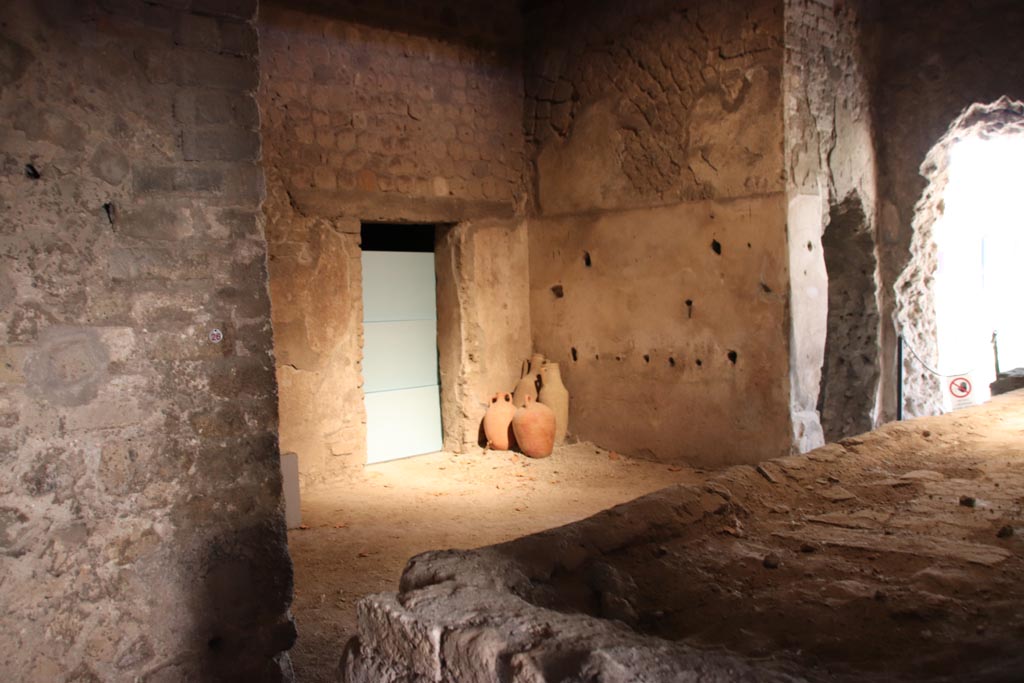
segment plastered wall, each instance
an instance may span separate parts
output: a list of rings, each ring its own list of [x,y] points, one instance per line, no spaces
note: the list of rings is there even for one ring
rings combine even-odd
[[[4,2],[0,24],[0,543],[0,677],[4,681],[283,681],[295,632],[287,612],[291,596],[291,572],[281,511],[274,382],[261,203],[260,143],[254,93],[257,83],[255,1],[58,2]]]
[[[611,448],[663,460],[711,465],[753,461],[786,453],[790,450],[788,286],[782,94],[783,14],[780,3],[753,0],[741,3],[675,3],[644,1],[625,10],[616,3],[551,3],[526,16],[534,42],[528,43],[526,129],[536,154],[537,217],[530,220],[531,309],[534,346],[561,364],[571,397],[570,433]]]
[[[473,442],[489,393],[512,387],[519,365],[505,360],[529,353],[529,317],[525,278],[526,240],[522,217],[526,191],[526,166],[522,127],[522,86],[517,11],[504,21],[501,7],[482,13],[470,3],[449,7],[457,20],[424,4],[422,12],[394,13],[385,4],[375,9],[339,3],[327,9],[314,3],[266,3],[260,11],[262,80],[259,94],[268,189],[266,212],[275,343],[277,348],[282,450],[298,452],[302,485],[311,487],[355,472],[365,461],[365,417],[361,385],[362,311],[359,235],[361,221],[434,223],[444,228],[438,232],[439,336],[446,447],[456,449]]]

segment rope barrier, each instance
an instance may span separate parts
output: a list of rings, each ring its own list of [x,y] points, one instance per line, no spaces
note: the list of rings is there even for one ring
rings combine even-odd
[[[942,378],[953,377],[957,377],[967,375],[974,371],[973,369],[967,372],[955,373],[947,374],[939,372],[928,365],[907,342],[905,337],[903,337],[903,344],[924,368],[926,370],[932,374]]]

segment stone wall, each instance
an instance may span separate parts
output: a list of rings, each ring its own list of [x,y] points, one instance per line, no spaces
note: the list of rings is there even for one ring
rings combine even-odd
[[[267,3],[261,10],[261,104],[268,191],[266,209],[275,340],[277,349],[282,450],[298,452],[302,484],[309,487],[344,475],[365,461],[365,418],[361,388],[362,314],[359,235],[360,221],[416,222],[449,225],[472,221],[443,243],[453,248],[469,239],[473,258],[490,258],[494,269],[483,277],[473,268],[449,270],[460,277],[473,273],[481,286],[469,297],[439,300],[439,320],[455,323],[452,329],[439,328],[440,355],[453,363],[442,369],[442,390],[447,398],[459,394],[458,409],[445,415],[446,446],[458,449],[477,428],[489,393],[511,387],[518,365],[508,367],[509,386],[476,385],[484,350],[494,358],[528,353],[528,342],[512,354],[504,345],[530,326],[525,289],[507,305],[516,312],[478,334],[459,321],[489,319],[470,302],[491,302],[498,291],[516,292],[508,283],[525,277],[516,264],[525,263],[526,236],[492,242],[471,238],[482,225],[515,220],[525,202],[525,153],[522,130],[522,82],[516,21],[505,21],[502,43],[495,38],[494,23],[509,13],[497,8],[485,14],[465,3],[448,7],[458,15],[457,27],[425,3],[421,12],[397,12],[390,2],[371,8],[343,2],[324,10],[323,4]],[[463,258],[449,252],[439,255],[439,264]],[[449,291],[453,297],[467,288],[456,281]],[[471,337],[484,343],[470,358]],[[505,289],[482,291],[486,282]]]
[[[927,182],[922,169],[927,156],[961,113],[974,103],[993,103],[1003,95],[1019,101],[1024,99],[1024,65],[1014,52],[1024,27],[1024,6],[1012,0],[987,0],[968,4],[947,0],[936,2],[913,1],[883,4],[869,26],[872,41],[877,45],[879,64],[874,90],[878,132],[880,199],[879,215],[881,270],[884,297],[882,304],[884,354],[894,358],[898,324],[891,323],[895,309],[895,282],[906,269],[915,267],[910,252],[916,206],[923,197]],[[908,359],[904,364],[908,390],[917,397],[906,404],[908,415],[935,413],[938,409],[937,385],[918,364]],[[884,417],[892,420],[896,411],[896,364],[884,368]],[[922,324],[931,326],[918,343],[917,353],[934,366],[936,361],[935,348],[925,340],[934,339],[934,321],[927,310],[922,310]]]
[[[526,130],[536,155],[537,217],[530,221],[531,307],[534,346],[562,364],[564,380],[571,394],[570,433],[617,450],[659,459],[713,465],[762,459],[788,452],[791,441],[788,408],[788,310],[782,90],[783,16],[780,3],[758,0],[739,3],[670,2],[644,0],[624,10],[619,3],[550,2],[528,15]]]
[[[0,606],[0,677],[5,680],[80,681],[282,680],[295,630],[287,614],[292,574],[281,512],[273,366],[262,220],[258,114],[252,94],[257,84],[255,0],[75,2],[6,2],[0,27],[0,205],[0,356]]]
[[[878,381],[880,370],[877,260],[875,230],[876,183],[874,143],[869,92],[870,60],[862,43],[861,25],[866,3],[840,3],[829,0],[786,0],[785,114],[787,191],[789,198],[790,287],[792,300],[791,399],[795,445],[801,452],[874,426],[878,412]]]

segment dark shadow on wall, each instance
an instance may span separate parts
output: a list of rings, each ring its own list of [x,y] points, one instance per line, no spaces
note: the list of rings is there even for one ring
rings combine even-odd
[[[826,441],[830,442],[872,429],[879,373],[879,317],[876,276],[877,262],[873,235],[859,197],[852,194],[831,209],[829,222],[822,240],[828,280],[828,303],[827,332],[818,403],[818,409]]]
[[[239,439],[231,448],[237,458],[230,464],[226,458],[210,457],[196,463],[198,477],[221,485],[177,508],[175,516],[180,536],[182,569],[191,574],[190,608],[193,632],[186,634],[191,655],[178,669],[181,679],[201,683],[284,683],[294,680],[288,652],[297,638],[296,626],[289,611],[293,590],[293,572],[287,545],[287,533],[281,503],[281,481],[275,437],[267,435]],[[209,522],[230,505],[235,524],[233,529],[216,528]],[[231,481],[228,470],[233,466],[246,473]]]

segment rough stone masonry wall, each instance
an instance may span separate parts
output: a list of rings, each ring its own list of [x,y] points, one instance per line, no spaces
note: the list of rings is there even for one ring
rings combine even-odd
[[[1016,101],[1024,100],[1024,64],[1017,54],[1018,37],[1024,32],[1024,4],[1010,0],[985,0],[968,4],[947,0],[939,2],[912,1],[882,4],[877,18],[871,25],[872,40],[879,45],[879,68],[874,90],[879,140],[881,271],[884,297],[882,309],[884,353],[895,358],[897,326],[893,324],[896,281],[905,270],[918,268],[922,273],[933,273],[924,263],[912,263],[910,250],[916,207],[928,184],[921,170],[927,156],[961,113],[974,103],[990,104],[1005,95]],[[904,360],[907,396],[905,407],[907,415],[935,414],[940,409],[939,384],[912,359]],[[934,367],[937,363],[933,310],[921,310],[915,334],[916,352]],[[896,409],[896,369],[894,364],[883,375],[885,418],[894,419]],[[928,281],[918,281],[916,287],[928,288]]]
[[[868,81],[871,76],[860,36],[864,3],[837,3],[832,0],[786,0],[786,163],[789,200],[790,282],[792,301],[791,396],[795,443],[800,452],[872,427],[877,413],[880,358],[876,244],[875,236],[876,176]]]
[[[135,681],[281,680],[295,631],[287,614],[292,574],[281,512],[273,369],[260,200],[258,117],[252,94],[257,82],[254,0],[79,1],[4,2],[0,38],[0,568],[0,679],[12,681]],[[216,327],[225,335],[218,345],[207,336]]]
[[[618,3],[553,2],[528,15],[526,129],[536,153],[537,217],[530,220],[531,306],[534,346],[560,363],[571,397],[570,433],[620,451],[711,465],[758,460],[788,452],[792,441],[788,405],[788,293],[782,102],[783,16],[781,3],[765,0],[731,3],[642,0],[625,9]]]
[[[354,11],[345,2],[328,11],[311,4],[271,3],[261,8],[261,100],[268,193],[266,204],[275,344],[277,350],[282,450],[298,452],[301,481],[305,487],[336,478],[365,462],[365,417],[361,387],[362,307],[359,236],[360,221],[420,222],[450,225],[438,244],[438,278],[447,295],[439,299],[441,369],[446,447],[456,450],[474,441],[489,392],[512,387],[520,358],[529,352],[525,227],[517,216],[525,200],[525,155],[522,131],[522,76],[517,52],[506,45],[487,46],[496,21],[518,36],[513,5],[492,8],[485,17],[468,5],[455,26],[444,8],[437,17],[433,3],[418,5],[402,17],[387,13],[391,5]],[[488,262],[487,272],[470,276],[474,265]]]

